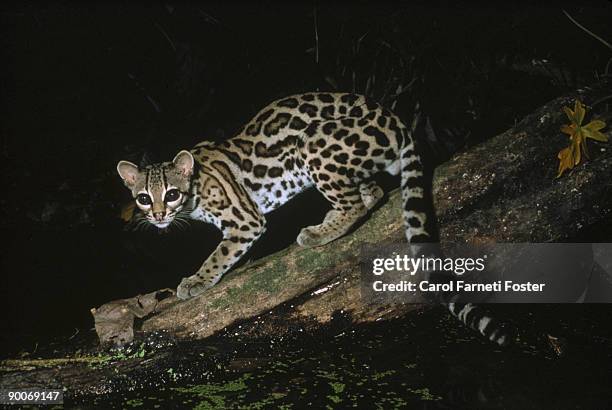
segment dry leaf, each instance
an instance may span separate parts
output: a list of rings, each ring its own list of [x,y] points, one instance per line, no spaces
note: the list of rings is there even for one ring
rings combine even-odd
[[[580,101],[576,100],[573,111],[567,107],[562,107],[571,123],[562,126],[561,131],[569,135],[570,141],[570,146],[560,151],[558,155],[559,165],[557,178],[561,176],[565,170],[568,170],[579,164],[583,155],[588,158],[588,153],[586,140],[590,138],[602,142],[608,142],[608,137],[599,131],[606,127],[606,123],[600,120],[594,120],[583,126],[582,123],[586,113],[584,106]]]

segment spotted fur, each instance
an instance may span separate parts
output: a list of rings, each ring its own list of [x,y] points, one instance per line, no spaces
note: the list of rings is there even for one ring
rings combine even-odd
[[[401,185],[406,237],[412,245],[432,241],[428,208],[425,198],[423,165],[410,131],[397,116],[382,106],[359,95],[330,93],[309,93],[282,98],[265,107],[233,138],[221,143],[202,142],[189,151],[181,151],[172,162],[158,164],[141,169],[126,161],[119,162],[118,171],[137,200],[137,204],[151,222],[163,228],[178,214],[187,210],[191,218],[212,223],[222,231],[224,238],[195,274],[182,280],[177,290],[177,297],[184,299],[198,295],[218,282],[264,233],[266,224],[265,214],[277,208],[307,188],[314,186],[333,206],[320,224],[303,228],[297,238],[298,245],[309,247],[324,245],[342,236],[382,198],[383,190],[371,179],[376,173],[385,172],[401,176]],[[490,317],[478,313],[477,307],[445,301],[451,313],[483,334],[491,337]],[[179,201],[169,202],[166,195],[176,188],[180,195]],[[148,194],[151,204],[142,204],[143,196]],[[494,338],[499,344],[502,336],[496,334]]]

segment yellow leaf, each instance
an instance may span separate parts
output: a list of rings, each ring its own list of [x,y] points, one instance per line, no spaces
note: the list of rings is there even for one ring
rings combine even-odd
[[[599,120],[594,120],[583,126],[582,123],[586,113],[584,105],[576,99],[573,112],[569,107],[562,107],[564,111],[571,123],[562,125],[560,128],[561,132],[569,135],[570,141],[570,145],[559,152],[558,157],[560,163],[557,178],[561,176],[565,170],[571,169],[580,163],[583,153],[588,159],[588,152],[586,140],[590,138],[602,142],[608,142],[608,137],[599,131],[606,127],[606,122]]]
[[[575,122],[578,125],[580,125],[584,119],[585,113],[584,105],[578,100],[577,101],[576,99],[574,108]]]
[[[601,142],[607,142],[609,138],[598,130],[603,129],[606,125],[604,121],[598,120],[594,120],[582,128],[584,136]]]
[[[561,176],[565,170],[572,169],[574,165],[574,161],[571,149],[572,148],[568,147],[560,151],[558,155],[559,161],[559,165],[557,178]]]
[[[590,123],[583,127],[583,128],[588,129],[594,131],[598,131],[604,128],[605,128],[606,124],[604,121],[598,120],[594,120],[590,122]]]
[[[128,222],[132,219],[135,209],[135,203],[134,201],[130,201],[130,202],[123,205],[121,209],[120,216],[120,217],[123,221]]]

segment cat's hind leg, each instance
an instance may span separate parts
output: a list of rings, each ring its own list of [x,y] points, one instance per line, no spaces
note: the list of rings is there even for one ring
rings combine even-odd
[[[333,209],[328,212],[321,224],[303,228],[297,238],[297,243],[302,246],[307,247],[312,247],[324,245],[342,236],[360,219],[366,215],[368,209],[362,198],[362,194],[358,185],[352,183],[347,179],[343,179],[329,183],[319,180],[315,185],[318,190],[332,203]]]

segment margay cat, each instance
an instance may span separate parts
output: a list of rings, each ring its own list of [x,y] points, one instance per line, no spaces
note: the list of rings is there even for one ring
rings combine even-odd
[[[382,198],[384,192],[371,178],[375,173],[383,171],[396,175],[400,173],[407,240],[412,244],[431,242],[425,197],[423,166],[410,131],[394,113],[362,96],[353,94],[307,93],[292,96],[273,102],[262,110],[234,137],[222,143],[201,142],[190,151],[180,151],[172,161],[140,168],[127,161],[119,162],[117,169],[148,221],[159,228],[166,228],[179,213],[189,212],[189,217],[215,224],[223,233],[223,240],[194,275],[183,279],[177,290],[177,297],[184,299],[197,295],[216,284],[265,232],[266,220],[264,215],[280,206],[308,187],[314,186],[333,205],[321,224],[302,229],[297,239],[298,244],[309,247],[324,245],[342,236]],[[509,338],[494,325],[492,319],[471,304],[445,303],[453,315],[497,343],[505,344]]]

